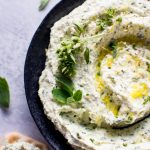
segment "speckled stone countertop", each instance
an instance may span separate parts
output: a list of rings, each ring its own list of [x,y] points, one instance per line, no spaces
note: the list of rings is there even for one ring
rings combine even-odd
[[[0,109],[0,138],[5,134],[13,131],[17,131],[34,138],[40,140],[44,140],[34,122],[30,114],[27,103],[25,95],[24,84],[24,65],[28,47],[34,33],[45,16],[59,0],[51,0],[48,6],[44,11],[40,12],[38,10],[39,0],[10,0],[6,1],[4,0],[0,0],[0,76],[5,77],[9,83],[10,89],[10,95],[11,101],[9,110],[4,110]]]

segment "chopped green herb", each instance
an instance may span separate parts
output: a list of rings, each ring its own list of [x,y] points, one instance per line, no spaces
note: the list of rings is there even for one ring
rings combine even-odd
[[[73,98],[75,101],[80,101],[82,98],[82,91],[80,90],[78,90],[74,93]]]
[[[6,79],[0,77],[0,106],[5,107],[5,108],[9,107],[10,99],[9,87],[7,82]]]
[[[97,21],[97,25],[102,32],[107,26],[111,26],[113,22],[113,20],[112,20],[114,16],[115,16],[117,11],[115,10],[117,9],[114,9],[110,8],[110,10],[109,8],[103,16],[101,16],[101,18]]]
[[[107,25],[107,24],[106,20],[102,19],[97,21],[97,26],[99,27],[100,31],[103,31]]]
[[[123,146],[126,147],[127,147],[127,143],[123,143]]]
[[[50,0],[41,0],[40,3],[39,9],[40,11],[44,9],[48,4]]]
[[[97,72],[97,76],[100,76],[101,75],[100,72]]]
[[[146,65],[147,63],[147,70],[150,74],[150,63],[147,62]]]
[[[109,8],[106,12],[106,16],[107,15],[111,18],[112,18],[116,15],[117,11],[117,10],[113,8]]]
[[[136,45],[135,42],[132,46],[133,49],[136,50]]]
[[[77,138],[80,139],[81,139],[81,137],[79,133],[77,133]]]
[[[93,144],[95,140],[91,138],[90,137],[90,140]]]
[[[150,96],[149,96],[145,99],[144,100],[143,105],[146,105],[149,101],[150,103]]]
[[[119,19],[118,17],[116,21],[120,23],[122,22],[122,17],[119,17]]]
[[[111,82],[114,84],[116,83],[115,79],[112,77],[110,77]]]
[[[112,50],[113,54],[113,58],[116,58],[117,54],[117,46],[116,42],[112,41],[114,42],[109,42],[111,43],[107,46]]]
[[[90,51],[87,47],[84,53],[84,57],[87,64],[89,63],[90,57],[90,53],[89,55]]]
[[[132,116],[128,116],[128,121],[131,122],[132,122],[133,119]]]

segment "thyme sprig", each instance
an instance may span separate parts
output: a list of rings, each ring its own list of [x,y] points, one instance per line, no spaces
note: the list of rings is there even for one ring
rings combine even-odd
[[[61,42],[61,46],[60,47],[57,51],[58,56],[59,60],[59,67],[58,67],[61,73],[69,77],[73,76],[75,73],[76,57],[78,53],[82,51],[83,44],[80,39],[80,38],[76,36],[72,36],[74,37],[71,37],[71,39],[66,39]]]
[[[83,26],[76,24],[74,24],[75,31],[74,35],[70,38],[64,39],[61,43],[60,47],[57,51],[57,53],[59,60],[59,64],[58,68],[60,72],[61,73],[68,77],[72,77],[75,73],[75,69],[77,58],[79,53],[81,53],[85,51],[86,55],[86,57],[84,57],[87,63],[89,62],[89,57],[87,51],[88,48],[84,46],[85,41],[80,39],[81,34],[83,34],[85,30],[85,25]]]

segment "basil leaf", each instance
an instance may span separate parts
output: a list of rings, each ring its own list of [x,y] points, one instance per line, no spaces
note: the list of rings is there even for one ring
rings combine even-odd
[[[71,97],[73,95],[74,85],[71,79],[68,78],[60,75],[58,76],[56,76],[56,81],[60,87],[70,94]]]
[[[7,81],[3,78],[0,77],[0,105],[3,107],[7,107],[5,108],[9,107],[10,99],[9,87]]]
[[[75,101],[80,101],[82,98],[82,91],[80,90],[78,90],[74,93],[73,98]]]
[[[90,51],[87,47],[84,53],[84,57],[87,64],[89,63],[90,56],[89,55]]]
[[[39,8],[40,12],[42,10],[48,5],[49,1],[50,0],[41,0]]]
[[[52,92],[54,100],[55,100],[59,103],[62,104],[66,104],[66,101],[69,96],[69,94],[65,91],[62,89],[61,89],[56,88],[52,90]]]

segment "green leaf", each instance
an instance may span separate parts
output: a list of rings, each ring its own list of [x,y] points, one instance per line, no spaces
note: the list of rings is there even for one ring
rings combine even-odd
[[[73,98],[75,101],[80,101],[82,98],[82,91],[80,90],[78,90],[74,93]]]
[[[119,17],[119,19],[118,17],[116,21],[120,23],[122,22],[122,17]]]
[[[41,0],[40,2],[39,11],[43,10],[48,4],[50,0]]]
[[[74,24],[76,28],[76,31],[80,34],[84,32],[84,28],[81,26],[77,24]]]
[[[143,105],[148,104],[146,103],[150,102],[150,96],[149,96],[145,99],[144,100]]]
[[[1,106],[6,108],[9,107],[10,99],[9,87],[7,81],[3,78],[0,77],[0,104]]]
[[[88,64],[90,59],[90,54],[89,56],[90,51],[87,47],[84,53],[84,57],[87,64]]]
[[[57,77],[56,75],[56,81],[60,87],[70,94],[71,97],[73,95],[74,85],[71,79],[63,76],[62,75],[58,75]]]
[[[67,99],[69,96],[69,95],[65,90],[57,88],[54,88],[52,91],[53,96],[54,100],[56,100],[58,103],[62,104],[66,104]]]

